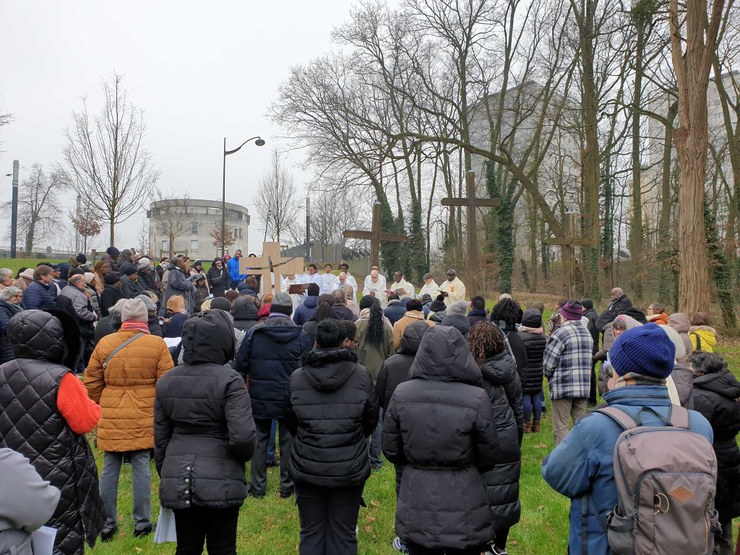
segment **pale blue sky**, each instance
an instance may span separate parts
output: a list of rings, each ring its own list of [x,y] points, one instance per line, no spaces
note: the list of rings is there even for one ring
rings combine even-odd
[[[263,227],[250,203],[259,177],[268,170],[270,147],[278,144],[282,131],[264,116],[288,70],[329,50],[331,28],[347,20],[351,3],[340,0],[251,2],[234,0],[202,1],[129,0],[124,2],[108,0],[0,0],[0,112],[14,114],[14,122],[0,130],[0,202],[10,198],[11,180],[5,177],[17,157],[25,169],[38,162],[49,168],[61,158],[64,128],[71,124],[71,112],[81,107],[80,96],[87,96],[91,111],[97,111],[102,101],[100,82],[114,72],[123,73],[131,102],[144,109],[148,130],[147,144],[161,173],[160,186],[165,190],[187,191],[193,197],[221,200],[222,137],[227,136],[230,149],[252,135],[262,135],[269,143],[262,149],[249,145],[227,160],[227,200],[247,205],[253,215],[249,250],[260,250]],[[135,245],[137,233],[145,219],[143,215],[132,218],[118,229],[119,245]],[[288,160],[292,165],[300,161],[300,154],[290,153]],[[105,232],[93,244],[105,248]],[[303,176],[295,169],[298,184],[303,186]]]

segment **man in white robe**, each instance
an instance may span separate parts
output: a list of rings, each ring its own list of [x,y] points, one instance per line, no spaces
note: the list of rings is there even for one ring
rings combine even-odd
[[[431,273],[427,273],[423,276],[424,284],[420,289],[418,294],[420,299],[423,295],[427,294],[434,299],[438,295],[439,291],[439,285],[435,282]]]
[[[459,301],[465,300],[466,292],[465,285],[456,275],[456,271],[453,269],[448,269],[447,274],[446,272],[447,279],[440,285],[439,290],[444,296],[445,305],[449,307],[450,305]]]
[[[373,296],[379,300],[382,308],[385,309],[387,305],[386,284],[384,276],[380,275],[378,270],[375,267],[367,277],[366,277],[362,294],[363,296],[368,295]]]
[[[407,298],[415,298],[414,294],[415,290],[414,285],[407,281],[404,273],[398,271],[394,273],[394,282],[390,285],[389,290],[396,292],[402,289],[404,293],[399,295],[400,299]]]

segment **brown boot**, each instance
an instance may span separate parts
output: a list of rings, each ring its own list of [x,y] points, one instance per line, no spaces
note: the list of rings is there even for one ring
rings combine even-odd
[[[531,430],[534,433],[536,433],[540,432],[540,420],[535,419],[533,422]]]
[[[530,421],[526,421],[523,425],[523,429],[524,433],[531,433],[532,431],[532,424]]]

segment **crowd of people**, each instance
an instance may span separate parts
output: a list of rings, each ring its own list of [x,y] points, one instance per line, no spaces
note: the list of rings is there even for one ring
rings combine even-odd
[[[522,303],[503,293],[489,312],[482,296],[466,300],[465,285],[451,268],[439,284],[429,272],[418,289],[400,270],[389,281],[375,266],[359,285],[346,263],[339,267],[307,265],[304,274],[285,276],[278,291],[263,276],[251,274],[241,252],[212,261],[209,269],[180,255],[153,263],[152,258],[112,247],[93,265],[81,254],[60,265],[45,263],[16,274],[0,268],[0,477],[12,472],[16,483],[0,480],[2,496],[29,493],[28,505],[0,502],[0,553],[29,553],[31,533],[43,524],[56,529],[54,554],[79,554],[98,540],[114,541],[122,524],[116,511],[121,465],[132,464],[133,536],[151,535],[151,457],[159,477],[159,504],[174,513],[178,555],[236,553],[239,508],[246,498],[267,499],[267,467],[279,466],[279,497],[296,499],[300,524],[300,554],[357,554],[357,520],[366,480],[387,461],[393,464],[397,497],[395,550],[413,554],[506,554],[509,532],[521,519],[519,486],[525,436],[541,433],[545,410],[550,409],[555,448],[543,462],[542,476],[556,490],[571,499],[569,553],[635,553],[634,545],[618,550],[616,528],[639,540],[644,524],[619,523],[623,501],[615,481],[615,448],[630,425],[686,429],[708,465],[706,487],[688,492],[689,482],[668,492],[679,504],[694,496],[708,512],[695,520],[708,532],[695,538],[688,523],[678,539],[697,553],[732,554],[732,518],[740,516],[740,451],[735,440],[740,428],[740,384],[714,349],[719,338],[704,314],[666,314],[663,304],[653,303],[642,313],[618,287],[600,315],[591,300],[560,300],[548,322],[542,302]],[[95,429],[94,441],[104,457],[100,475],[87,438]]]

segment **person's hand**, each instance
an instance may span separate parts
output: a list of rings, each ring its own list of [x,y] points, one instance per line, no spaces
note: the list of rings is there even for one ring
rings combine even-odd
[[[377,293],[373,290],[369,292],[370,296],[375,297],[375,293]]]

